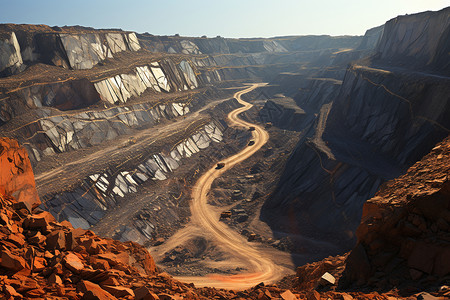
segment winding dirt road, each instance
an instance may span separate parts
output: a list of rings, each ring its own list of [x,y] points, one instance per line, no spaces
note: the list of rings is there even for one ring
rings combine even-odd
[[[249,243],[246,239],[219,220],[218,211],[211,206],[207,204],[208,196],[213,181],[235,165],[247,159],[260,149],[269,139],[268,133],[260,126],[242,120],[237,116],[253,106],[242,100],[241,96],[264,84],[253,84],[253,85],[237,93],[233,96],[244,106],[231,112],[228,116],[230,125],[245,127],[256,127],[252,133],[255,144],[247,147],[238,153],[221,161],[226,164],[221,170],[213,167],[201,176],[193,188],[191,207],[191,223],[186,227],[178,232],[165,243],[163,249],[159,249],[160,254],[194,235],[200,235],[208,238],[225,253],[230,257],[225,264],[246,269],[248,273],[233,275],[221,275],[213,274],[203,277],[176,277],[179,281],[191,282],[198,286],[213,286],[218,288],[245,289],[253,286],[261,282],[267,283],[276,281],[287,275],[287,270],[274,263],[268,252],[263,250],[255,243]]]

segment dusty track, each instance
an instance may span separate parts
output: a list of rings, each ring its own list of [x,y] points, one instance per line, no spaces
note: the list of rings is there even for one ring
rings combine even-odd
[[[230,125],[245,127],[255,126],[255,130],[252,133],[255,144],[247,147],[238,153],[222,161],[226,166],[220,170],[213,167],[200,177],[193,188],[192,194],[191,211],[192,215],[190,224],[178,232],[162,246],[158,250],[152,249],[153,254],[157,256],[193,237],[200,235],[208,238],[225,253],[232,257],[220,263],[211,262],[212,265],[227,265],[247,269],[248,273],[236,275],[210,275],[203,277],[177,277],[180,281],[191,282],[198,286],[213,286],[218,288],[241,289],[248,288],[262,282],[274,282],[286,275],[287,270],[274,263],[269,252],[264,250],[255,243],[249,243],[246,239],[219,220],[218,213],[214,208],[207,204],[208,196],[213,181],[235,165],[247,159],[260,149],[269,139],[268,133],[260,126],[239,119],[238,115],[252,107],[252,105],[244,101],[240,97],[263,84],[255,84],[244,90],[237,92],[234,96],[243,107],[234,110],[228,116]]]

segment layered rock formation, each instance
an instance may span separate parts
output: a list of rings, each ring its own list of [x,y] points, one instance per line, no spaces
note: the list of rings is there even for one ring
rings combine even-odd
[[[200,38],[172,36],[155,36],[148,34],[141,34],[137,36],[141,41],[143,47],[151,51],[160,52],[176,53],[195,54],[206,54],[221,53],[225,54],[238,53],[252,53],[275,52],[304,51],[312,51],[346,47],[351,48],[355,48],[361,41],[360,37],[352,36],[343,36],[333,37],[325,35],[321,36],[295,36],[277,37],[266,39],[259,38],[251,39],[234,39],[218,37],[214,38],[208,38],[204,37]]]
[[[53,195],[47,195],[43,207],[57,217],[59,221],[68,220],[77,227],[87,229],[96,224],[104,215],[107,209],[114,209],[120,199],[129,193],[136,193],[140,185],[149,180],[167,180],[167,174],[172,172],[180,166],[182,159],[187,158],[209,146],[211,142],[221,142],[223,127],[213,122],[200,127],[190,136],[174,145],[166,144],[165,147],[174,150],[151,154],[146,157],[141,158],[142,163],[131,169],[108,170],[104,173],[92,174],[83,180],[83,183],[73,190]],[[144,220],[138,227],[140,233],[134,233],[135,236],[143,235],[149,239],[152,239],[152,232],[155,227],[151,220]],[[134,239],[142,242],[146,240],[135,237]]]
[[[277,229],[281,229],[297,234],[301,242],[305,237],[312,238],[305,243],[311,243],[310,252],[304,254],[306,260],[309,255],[319,258],[331,253],[340,253],[354,244],[354,233],[360,221],[363,202],[374,195],[381,183],[400,175],[412,164],[419,159],[449,133],[449,77],[429,72],[418,71],[414,68],[420,60],[411,63],[408,69],[399,67],[401,62],[395,67],[390,66],[397,54],[385,49],[383,45],[413,20],[422,23],[446,21],[449,14],[448,8],[438,12],[429,12],[412,16],[399,17],[384,29],[383,36],[377,46],[372,66],[363,65],[364,61],[354,64],[348,68],[337,95],[333,97],[333,88],[319,89],[311,89],[310,93],[302,91],[296,99],[302,108],[318,115],[302,131],[303,137],[297,148],[291,155],[284,174],[281,178],[276,192],[267,201],[263,209],[263,219]],[[438,51],[435,47],[448,38],[448,32],[442,29],[430,34],[424,26],[411,26],[408,35],[423,37],[422,45],[434,48],[433,53],[424,50],[423,55],[430,61]],[[396,44],[396,49],[410,49],[410,39],[402,39],[403,43]],[[318,247],[326,240],[327,245]]]
[[[0,74],[10,75],[24,69],[25,66],[37,63],[43,63],[75,69],[89,69],[108,58],[113,58],[116,53],[124,51],[137,51],[141,49],[139,42],[134,32],[110,31],[99,32],[89,28],[66,27],[62,28],[39,25],[30,26],[26,25],[2,24],[0,28],[1,32],[9,32],[10,37],[4,39],[0,47],[0,53],[2,53],[2,60],[0,63]]]
[[[398,17],[387,22],[385,26],[383,35],[377,46],[376,50],[379,54],[379,60],[388,60],[391,64],[409,67],[413,66],[416,68],[432,68],[444,71],[448,71],[449,66],[448,59],[448,42],[450,19],[450,7],[437,12],[428,12],[417,14]]]

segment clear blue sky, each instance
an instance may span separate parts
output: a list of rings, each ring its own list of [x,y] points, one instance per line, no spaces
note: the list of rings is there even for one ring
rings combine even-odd
[[[158,35],[172,35],[176,33],[188,36],[197,36],[206,35],[212,37],[219,35],[226,37],[267,37],[285,35],[327,34],[334,35],[361,35],[368,29],[383,24],[388,20],[398,15],[407,14],[428,10],[438,10],[450,5],[450,0],[223,0],[219,1],[193,0],[136,0],[107,0],[0,0],[0,23],[23,23],[55,25],[80,25],[98,28],[118,28],[139,32],[147,32]]]

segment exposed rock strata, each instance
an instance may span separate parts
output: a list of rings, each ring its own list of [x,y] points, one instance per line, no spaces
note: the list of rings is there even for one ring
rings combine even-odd
[[[75,69],[89,69],[104,60],[113,58],[115,53],[126,51],[137,51],[141,49],[140,45],[135,33],[131,32],[112,31],[98,32],[84,28],[78,29],[74,27],[60,28],[52,28],[42,25],[26,27],[22,25],[4,24],[0,29],[5,32],[9,33],[11,36],[10,40],[0,44],[0,51],[4,52],[9,55],[1,57],[8,57],[8,63],[0,63],[0,72],[8,68],[10,74],[15,73],[16,70],[22,70],[25,65],[29,65],[35,63],[45,63]]]
[[[22,58],[20,54],[20,47],[14,32],[9,33],[11,34],[2,34],[0,37],[0,75],[3,73],[9,74],[13,74],[20,71],[23,63]]]
[[[450,32],[450,8],[445,8],[438,12],[427,12],[416,14],[397,17],[389,21],[385,24],[384,31],[381,39],[376,48],[380,60],[387,60],[394,65],[399,65],[409,68],[413,66],[416,68],[433,68],[448,71],[449,65],[448,43]]]
[[[448,116],[450,112],[449,93],[450,79],[446,76],[387,66],[397,54],[385,51],[383,60],[377,60],[376,66],[366,66],[354,64],[348,68],[337,96],[327,100],[326,95],[330,95],[323,90],[324,97],[315,97],[316,90],[310,93],[304,93],[296,100],[308,107],[311,99],[319,103],[333,103],[322,106],[315,122],[309,124],[303,132],[304,136],[291,156],[276,192],[266,203],[263,209],[263,217],[276,228],[286,230],[321,241],[332,242],[311,255],[320,257],[319,252],[326,248],[325,252],[338,254],[352,246],[354,239],[354,233],[359,223],[363,202],[374,195],[381,183],[400,175],[412,164],[419,159],[448,134],[450,127]],[[442,19],[443,15],[449,16],[445,11],[421,14],[397,18],[396,24],[401,27],[411,19],[432,22]],[[443,31],[430,35],[422,26],[413,26],[410,33],[415,36],[424,36],[431,45],[437,45],[448,34]],[[381,42],[398,29],[394,26],[390,29],[385,28]],[[285,218],[271,218],[273,214],[285,216]],[[311,112],[318,112],[316,107],[312,106]],[[398,43],[398,47],[406,46]],[[377,46],[376,50],[384,49]]]
[[[148,180],[163,180],[167,179],[168,174],[179,167],[182,159],[187,158],[203,149],[208,148],[211,142],[220,142],[222,139],[222,131],[221,126],[211,122],[201,128],[191,136],[175,145],[165,145],[173,150],[166,152],[156,153],[145,159],[135,169],[109,171],[97,174],[93,174],[83,180],[82,185],[71,191],[56,194],[51,198],[45,200],[43,207],[57,217],[58,220],[68,220],[75,226],[86,229],[97,223],[104,216],[106,209],[111,209],[118,204],[119,200],[129,193],[136,193],[140,185],[144,183]],[[151,233],[154,227],[150,220],[146,220],[142,227],[144,236],[151,238]]]
[[[87,107],[101,101],[105,102],[109,105],[121,104],[140,96],[146,91],[158,93],[163,92],[180,91],[198,88],[199,84],[191,66],[187,61],[183,60],[177,65],[169,60],[164,60],[160,62],[155,62],[137,67],[130,73],[120,74],[100,80],[89,80],[85,78],[75,79],[71,78],[60,82],[51,82],[43,84],[38,84],[10,91],[5,91],[5,95],[0,104],[0,121],[6,122],[15,117],[25,113],[34,108],[40,108],[44,106],[53,107],[62,110],[72,110]]]

